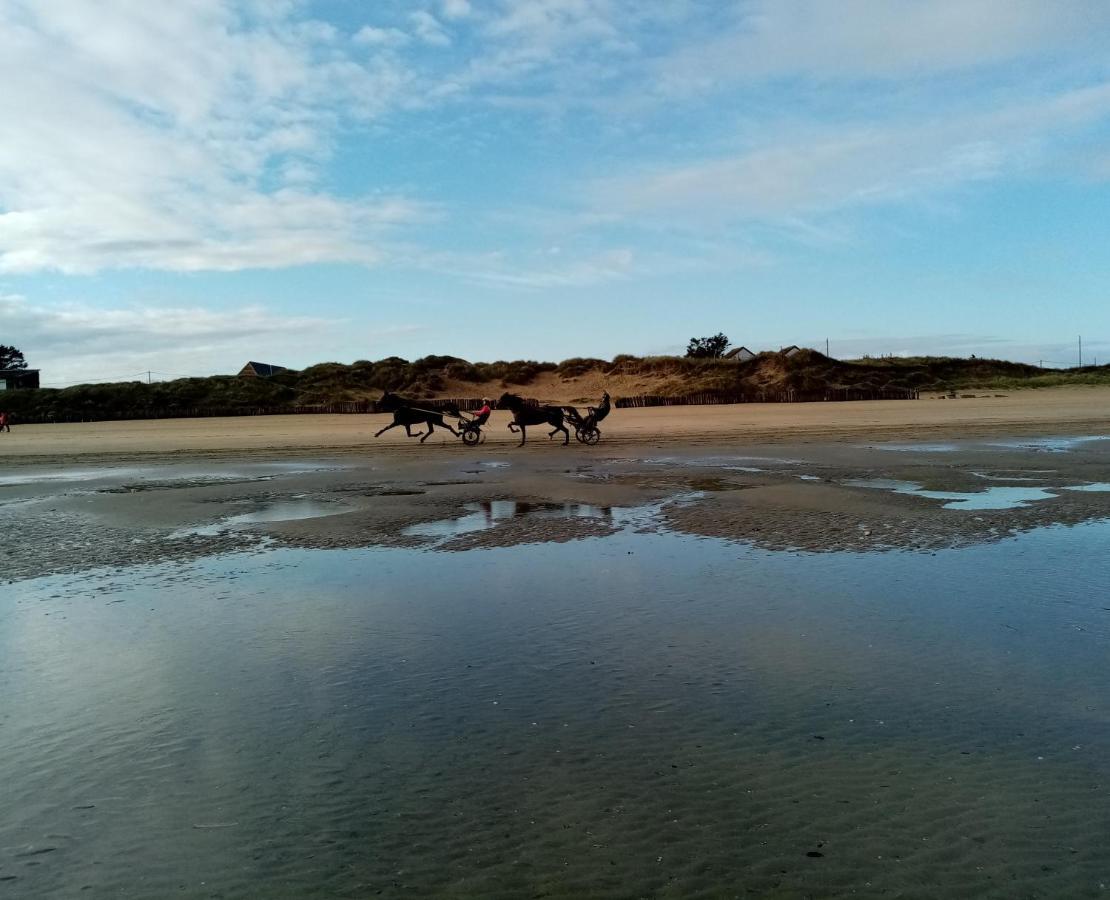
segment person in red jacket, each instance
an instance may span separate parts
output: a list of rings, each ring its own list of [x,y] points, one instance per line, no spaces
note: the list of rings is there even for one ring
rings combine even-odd
[[[10,427],[8,413],[6,412],[0,412],[0,432],[7,431],[10,433]]]
[[[483,398],[482,400],[483,406],[474,414],[478,425],[485,424],[488,419],[492,411],[491,402],[490,398]]]

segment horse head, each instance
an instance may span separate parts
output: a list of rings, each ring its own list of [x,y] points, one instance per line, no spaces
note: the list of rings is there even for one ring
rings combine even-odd
[[[378,409],[383,411],[390,412],[394,411],[404,405],[400,398],[395,394],[388,391],[384,391],[382,396],[377,403]]]
[[[506,408],[511,410],[515,410],[524,406],[525,402],[520,396],[506,392],[498,400],[496,404],[497,408]]]

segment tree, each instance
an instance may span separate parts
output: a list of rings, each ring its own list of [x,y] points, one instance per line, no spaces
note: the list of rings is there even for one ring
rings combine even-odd
[[[26,369],[27,365],[22,352],[13,346],[0,345],[0,370],[9,369]]]
[[[723,356],[731,343],[723,333],[719,333],[713,337],[691,338],[686,351],[686,356],[692,358],[719,358]]]

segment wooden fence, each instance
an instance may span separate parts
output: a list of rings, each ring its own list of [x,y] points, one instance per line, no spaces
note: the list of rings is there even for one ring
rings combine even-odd
[[[55,413],[48,411],[33,414],[19,413],[13,416],[15,424],[31,424],[152,419],[325,414],[368,414],[380,412],[376,401],[347,401],[334,403],[287,407],[185,407],[165,409],[91,410],[71,410]],[[758,403],[853,401],[862,400],[905,400],[918,399],[918,391],[894,389],[874,390],[848,388],[808,392],[788,390],[739,393],[721,392],[708,392],[679,396],[644,395],[618,398],[613,403],[617,408]],[[482,407],[481,399],[471,398],[412,401],[416,407],[443,410],[453,408],[469,413]]]
[[[852,388],[836,389],[830,388],[817,391],[802,391],[794,390],[735,393],[729,392],[704,392],[690,395],[670,396],[644,395],[618,398],[613,404],[618,408],[636,408],[666,406],[738,404],[745,403],[772,403],[827,402],[873,400],[917,400],[920,392],[912,389],[891,389],[873,390]]]
[[[343,401],[334,403],[295,406],[142,408],[121,410],[99,409],[54,411],[46,410],[32,414],[22,412],[12,415],[15,424],[37,424],[156,419],[331,414],[367,414],[380,412],[377,401]],[[482,399],[465,398],[413,401],[414,405],[421,408],[438,410],[456,408],[462,411],[474,411],[482,407]]]

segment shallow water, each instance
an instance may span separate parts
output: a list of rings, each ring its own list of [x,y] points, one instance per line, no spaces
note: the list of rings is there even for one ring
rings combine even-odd
[[[1054,453],[1065,453],[1080,449],[1086,444],[1103,441],[1110,440],[1110,435],[1083,435],[1068,437],[1054,437],[1034,438],[994,442],[986,445],[990,447],[1000,447]]]
[[[169,537],[173,539],[190,536],[213,536],[243,526],[267,523],[287,522],[338,515],[349,511],[349,507],[341,503],[329,502],[325,503],[302,497],[296,497],[290,500],[271,503],[253,511],[222,518],[215,522],[206,525],[180,529],[170,533]]]
[[[996,545],[928,554],[803,554],[766,552],[717,541],[627,530],[605,539],[442,554],[407,549],[279,551],[16,583],[0,594],[0,880],[1,897],[135,896],[738,896],[1095,897],[1107,881],[1110,771],[1110,612],[1104,594],[1109,525],[1043,529]]]
[[[458,517],[416,524],[405,529],[404,534],[413,536],[434,537],[451,537],[494,528],[500,523],[515,519],[564,519],[575,518],[614,519],[614,508],[578,503],[534,503],[511,500],[494,500],[466,505],[467,513]],[[623,510],[617,510],[618,516]]]
[[[29,467],[12,474],[0,475],[0,487],[26,486],[50,483],[117,482],[128,480],[144,481],[154,479],[162,480],[172,478],[194,481],[222,481],[249,478],[268,478],[338,468],[334,465],[322,466],[318,464],[299,462],[267,462],[222,469],[218,472],[192,465],[171,465],[124,467],[120,466],[85,468],[75,467],[49,468]]]
[[[925,490],[917,483],[892,479],[856,479],[843,482],[849,486],[872,488],[931,499],[944,500],[943,509],[980,510],[1001,510],[1021,508],[1037,501],[1052,499],[1058,495],[1042,488],[1001,486],[993,486],[974,492],[939,491]]]

